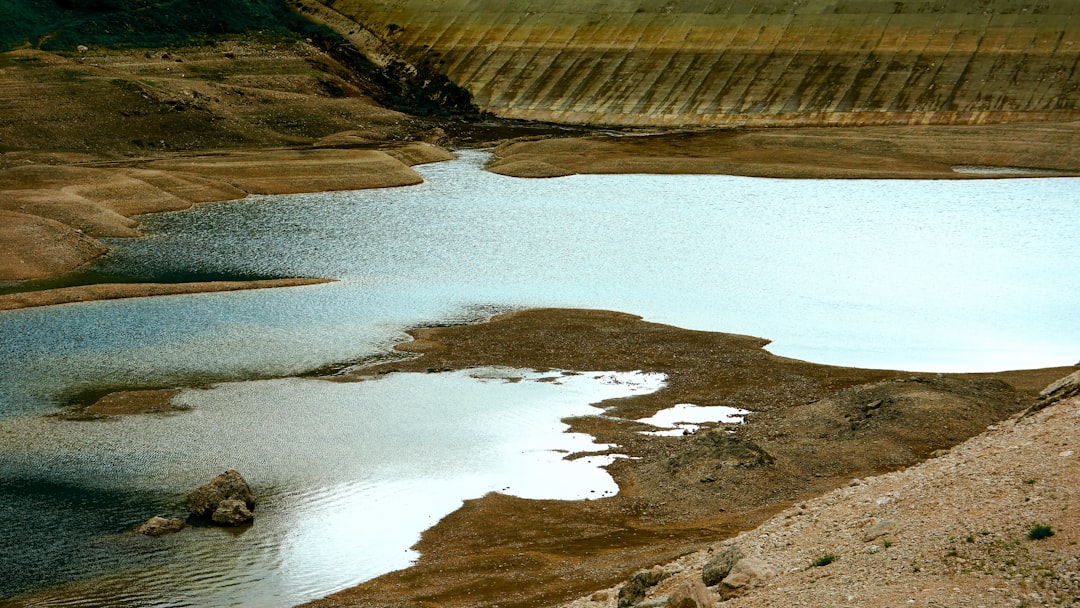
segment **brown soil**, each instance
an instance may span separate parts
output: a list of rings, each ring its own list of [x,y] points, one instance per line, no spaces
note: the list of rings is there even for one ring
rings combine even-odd
[[[991,176],[1004,177],[1080,175],[1080,123],[1044,123],[995,125],[899,127],[817,127],[673,133],[644,136],[600,136],[508,142],[495,148],[496,159],[488,166],[492,172],[519,177],[552,177],[573,174],[633,173],[718,174],[792,178],[882,178],[965,179]],[[995,170],[991,173],[953,171],[957,166]]]
[[[297,278],[245,281],[223,281],[176,283],[108,283],[24,292],[0,295],[0,311],[90,301],[140,297],[233,291],[249,289],[276,288],[328,283],[330,279],[309,279]]]
[[[657,393],[603,403],[607,415],[569,420],[573,431],[590,433],[601,442],[619,445],[613,452],[629,455],[608,468],[621,488],[618,496],[590,501],[534,501],[493,494],[469,502],[423,535],[418,564],[316,602],[312,606],[532,606],[553,604],[617,582],[637,568],[663,562],[762,522],[795,502],[820,495],[851,480],[906,467],[978,433],[991,424],[1025,408],[1038,389],[1073,370],[1069,368],[1013,372],[1000,378],[993,374],[931,375],[823,366],[774,356],[762,349],[768,341],[746,336],[693,331],[645,322],[632,315],[586,310],[531,310],[499,316],[482,325],[414,330],[414,340],[399,349],[423,354],[416,359],[362,369],[354,377],[403,371],[437,371],[489,365],[572,370],[644,370],[668,374],[668,386]],[[643,436],[637,432],[649,427],[633,420],[683,402],[741,407],[756,412],[735,428],[718,425],[684,437]]]
[[[110,416],[127,415],[137,415],[151,413],[162,413],[176,411],[176,407],[172,405],[172,399],[179,393],[179,389],[157,389],[153,390],[123,391],[107,394],[83,410],[86,414]]]

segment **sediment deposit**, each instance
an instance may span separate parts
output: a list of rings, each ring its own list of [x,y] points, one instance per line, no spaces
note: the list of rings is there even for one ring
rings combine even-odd
[[[398,347],[423,357],[359,370],[359,378],[395,371],[427,371],[493,365],[546,369],[640,370],[667,374],[668,386],[659,392],[604,403],[605,415],[571,419],[571,431],[588,433],[632,459],[618,459],[609,469],[621,488],[618,496],[590,501],[538,501],[493,494],[469,502],[426,532],[416,548],[423,554],[415,567],[386,575],[312,604],[319,607],[432,605],[449,606],[548,606],[623,580],[634,569],[659,564],[758,524],[795,502],[817,496],[851,480],[902,468],[958,443],[1028,405],[1042,387],[1074,370],[1070,368],[978,375],[944,375],[829,367],[773,356],[762,348],[768,341],[753,337],[687,330],[646,322],[632,315],[584,310],[531,310],[501,316],[479,325],[414,330],[414,341]],[[678,403],[736,406],[754,411],[741,426],[714,424],[689,436],[659,437],[639,434],[650,427],[635,420]]]

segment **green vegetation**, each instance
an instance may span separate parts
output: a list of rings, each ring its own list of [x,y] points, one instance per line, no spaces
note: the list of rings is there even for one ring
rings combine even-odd
[[[290,11],[283,0],[220,0],[213,2],[202,0],[4,0],[0,5],[0,50],[9,50],[26,44],[48,50],[71,50],[79,45],[113,47],[144,47],[149,48],[209,42],[223,36],[247,33],[284,36],[313,35],[323,30]]]
[[[1037,525],[1028,531],[1027,536],[1028,540],[1039,540],[1048,538],[1054,535],[1054,532],[1051,526],[1045,525]]]
[[[826,554],[811,562],[811,567],[821,567],[826,566],[834,562],[838,559],[838,556],[830,553],[831,554]]]

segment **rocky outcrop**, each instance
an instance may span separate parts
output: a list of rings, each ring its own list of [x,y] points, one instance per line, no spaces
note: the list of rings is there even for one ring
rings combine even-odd
[[[184,521],[178,518],[167,518],[159,516],[154,516],[136,529],[137,533],[149,536],[155,537],[178,532],[187,526]]]
[[[1080,370],[1075,372],[1052,383],[1041,391],[1036,401],[1032,406],[1024,415],[1030,415],[1043,409],[1048,406],[1065,399],[1080,395]]]
[[[238,472],[230,469],[189,494],[187,498],[187,508],[193,516],[225,526],[236,526],[251,522],[254,516],[252,512],[255,508],[255,499],[250,487]]]

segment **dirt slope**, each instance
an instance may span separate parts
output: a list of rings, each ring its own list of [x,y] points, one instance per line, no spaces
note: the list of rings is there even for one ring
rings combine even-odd
[[[713,598],[723,606],[752,608],[782,606],[1074,606],[1080,599],[1080,397],[1058,403],[1030,417],[1013,417],[938,457],[904,471],[853,481],[846,487],[787,509],[755,529],[662,567],[670,577],[649,591],[649,599],[662,598],[683,582],[701,580],[703,566],[716,554],[736,546],[747,556],[763,558],[777,575],[736,597],[721,598],[714,587]],[[566,608],[601,608],[616,605],[617,586],[567,604]],[[1027,535],[1038,526],[1049,526],[1054,535],[1035,541]],[[836,561],[816,567],[811,564],[830,554]]]

